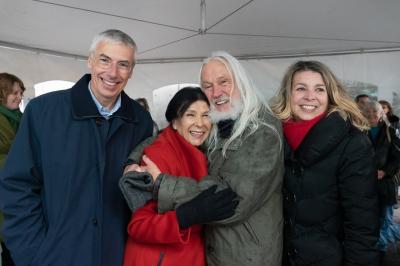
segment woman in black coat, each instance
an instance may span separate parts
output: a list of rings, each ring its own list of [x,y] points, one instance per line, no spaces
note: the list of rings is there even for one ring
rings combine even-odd
[[[272,103],[272,109],[282,121],[286,141],[285,160],[284,197],[284,256],[283,260],[285,265],[379,265],[379,253],[376,247],[379,234],[379,218],[376,175],[373,160],[373,150],[365,132],[368,128],[368,123],[332,72],[322,63],[315,61],[300,61],[289,67],[282,82],[281,88]]]
[[[388,101],[384,100],[379,100],[379,104],[380,103],[387,118],[393,128],[399,131],[400,131],[400,120],[398,116],[397,116],[393,113],[393,109],[391,105]]]
[[[370,101],[364,108],[364,114],[370,123],[371,128],[368,133],[368,135],[373,145],[375,152],[375,157],[374,161],[377,168],[377,175],[379,191],[381,222],[381,226],[379,244],[379,249],[384,253],[386,252],[387,244],[392,242],[393,243],[400,240],[400,226],[393,223],[393,207],[397,202],[395,184],[393,178],[395,174],[399,171],[400,165],[400,141],[396,135],[396,129],[392,127],[390,122],[387,117],[381,104],[375,101]]]

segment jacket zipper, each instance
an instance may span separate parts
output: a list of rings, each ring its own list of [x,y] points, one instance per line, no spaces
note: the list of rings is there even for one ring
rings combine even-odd
[[[157,263],[157,266],[161,266],[162,264],[163,259],[165,255],[165,253],[163,252],[161,252]]]

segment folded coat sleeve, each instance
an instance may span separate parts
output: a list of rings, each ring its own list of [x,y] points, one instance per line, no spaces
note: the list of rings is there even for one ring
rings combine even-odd
[[[10,251],[16,265],[29,265],[33,259],[45,236],[46,230],[46,225],[42,205],[41,194],[43,183],[40,173],[39,160],[40,148],[38,144],[38,137],[35,128],[41,126],[37,123],[41,120],[34,117],[30,104],[26,109],[24,114],[14,143],[9,153],[7,163],[0,173],[0,198],[1,208],[5,217],[5,221],[3,227],[3,232],[6,244]]]
[[[379,236],[379,218],[377,186],[376,170],[374,166],[372,148],[367,138],[361,138],[357,137],[350,140],[343,155],[338,174],[338,182],[339,194],[343,211],[344,237],[344,254],[343,265],[379,265],[379,253],[376,246]]]
[[[149,173],[145,172],[137,172],[131,171],[133,172],[128,172],[123,175],[119,181],[119,186],[122,193],[131,211],[134,212],[139,208],[144,206],[148,201],[152,199],[152,195],[151,191],[153,184],[152,178]]]
[[[201,227],[198,224],[184,230],[180,230],[175,211],[169,211],[163,214],[159,214],[157,211],[157,205],[155,201],[151,201],[144,206],[133,213],[132,218],[128,226],[128,234],[135,242],[150,244],[184,244],[188,243],[192,230],[199,231]]]
[[[210,175],[205,177],[198,183],[193,180],[186,178],[179,178],[168,175],[163,175],[159,191],[159,212],[163,212],[176,207],[184,202],[188,201],[200,192],[215,184],[222,188],[227,185],[231,187],[238,195],[239,202],[234,215],[229,218],[222,220],[213,222],[213,224],[223,224],[225,225],[239,223],[244,221],[268,201],[274,193],[281,193],[282,180],[283,156],[282,143],[280,134],[268,127],[263,126],[254,133],[245,139],[237,149],[227,150],[227,157],[221,167],[218,171],[218,175]]]

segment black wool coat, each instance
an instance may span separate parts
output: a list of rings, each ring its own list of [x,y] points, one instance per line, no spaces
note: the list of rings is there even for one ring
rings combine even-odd
[[[400,141],[396,135],[394,128],[388,127],[382,122],[379,126],[379,130],[375,140],[372,140],[371,133],[368,134],[373,144],[373,147],[375,151],[375,156],[374,161],[377,169],[385,172],[383,179],[378,180],[379,194],[380,203],[382,208],[385,206],[396,204],[397,201],[396,196],[395,185],[393,177],[399,170],[400,166]]]
[[[294,152],[286,143],[285,152],[284,206],[285,227],[284,232],[284,264],[289,265],[378,265],[379,255],[376,245],[379,235],[379,217],[376,172],[373,161],[373,150],[366,134],[353,127],[349,121],[345,121],[338,113],[332,113],[318,122],[308,133],[299,147]]]

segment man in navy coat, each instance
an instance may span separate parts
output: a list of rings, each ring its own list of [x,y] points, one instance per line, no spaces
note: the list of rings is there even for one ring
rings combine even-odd
[[[49,266],[77,265],[94,266],[113,266],[122,264],[123,254],[126,236],[126,226],[130,216],[129,210],[118,187],[118,181],[122,175],[124,163],[130,151],[140,142],[152,134],[153,121],[148,113],[125,94],[123,90],[131,76],[135,64],[136,44],[128,35],[118,30],[107,30],[94,37],[87,64],[92,73],[84,75],[71,89],[46,94],[32,100],[26,108],[19,130],[5,166],[0,175],[0,206],[5,215],[4,232],[5,240],[16,265]]]

